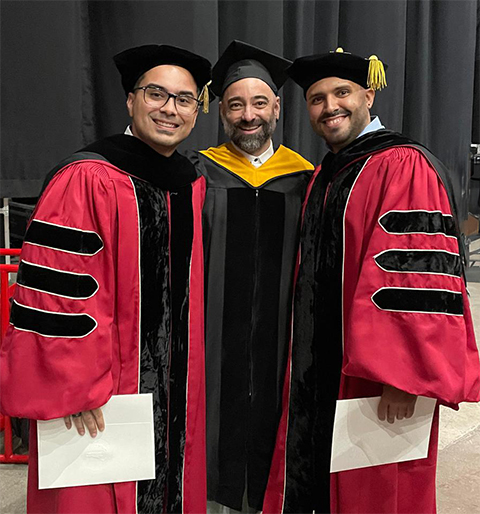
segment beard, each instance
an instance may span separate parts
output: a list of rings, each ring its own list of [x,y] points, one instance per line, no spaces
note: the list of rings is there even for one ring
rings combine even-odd
[[[324,139],[328,146],[336,152],[348,145],[357,138],[370,121],[370,117],[369,112],[357,108],[349,110],[345,109],[340,109],[327,113],[318,119],[316,122],[312,123],[312,127],[317,134]],[[346,115],[349,119],[348,123],[345,127],[340,127],[334,130],[324,128],[323,122],[330,117],[337,115]]]
[[[249,154],[252,154],[260,149],[272,136],[275,130],[277,121],[275,115],[273,115],[267,120],[258,119],[248,123],[241,120],[236,123],[229,123],[222,115],[222,121],[225,133],[231,141],[237,145],[240,149]],[[260,120],[260,131],[254,134],[242,134],[238,127],[247,128],[258,125]]]

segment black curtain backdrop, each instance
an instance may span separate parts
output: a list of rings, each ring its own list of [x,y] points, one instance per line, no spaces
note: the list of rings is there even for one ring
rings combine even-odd
[[[480,0],[181,0],[87,1],[1,0],[1,164],[0,197],[31,197],[37,195],[47,171],[69,154],[98,138],[123,131],[129,121],[119,77],[111,58],[116,53],[129,47],[152,43],[164,43],[180,46],[203,55],[213,62],[233,38],[240,39],[291,59],[303,55],[326,52],[341,46],[347,51],[366,56],[374,54],[389,64],[387,89],[378,93],[373,111],[388,128],[400,131],[428,146],[451,170],[462,214],[466,214],[469,168],[469,144],[480,141]],[[282,92],[282,117],[274,140],[296,150],[315,163],[319,163],[327,149],[310,128],[302,92],[294,83],[287,83]],[[195,130],[181,148],[204,148],[224,141],[216,102],[209,115],[200,115]]]

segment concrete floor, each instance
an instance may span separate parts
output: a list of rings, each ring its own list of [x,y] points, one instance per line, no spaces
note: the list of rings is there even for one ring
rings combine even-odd
[[[458,412],[445,408],[441,409],[440,426],[440,436],[437,479],[437,497],[438,513],[443,514],[480,514],[480,404],[462,404]],[[480,282],[470,282],[468,286],[477,339],[477,343],[480,348]]]
[[[437,480],[438,514],[480,514],[480,404],[463,404],[458,412],[445,408],[441,408],[439,454]],[[26,466],[0,464],[0,514],[24,514],[26,510]],[[476,331],[480,344],[480,283],[471,282],[469,286],[472,308]]]

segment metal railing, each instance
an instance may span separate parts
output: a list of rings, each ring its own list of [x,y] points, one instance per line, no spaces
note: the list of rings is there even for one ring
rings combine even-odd
[[[0,346],[1,346],[9,324],[10,304],[10,299],[13,293],[14,285],[10,285],[10,274],[18,272],[18,264],[0,264]],[[4,430],[4,453],[0,455],[0,463],[28,463],[28,455],[20,455],[13,453],[12,431],[11,418],[0,413],[0,431]],[[11,257],[20,255],[20,249],[4,249],[0,248],[0,256]]]

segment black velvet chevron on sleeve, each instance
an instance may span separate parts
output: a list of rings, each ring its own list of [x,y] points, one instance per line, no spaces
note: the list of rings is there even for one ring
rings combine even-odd
[[[453,254],[445,251],[437,250],[388,250],[376,256],[375,260],[380,267],[385,271],[400,272],[427,273],[442,274],[456,276],[460,277],[462,269],[459,255]]]
[[[456,230],[454,218],[450,215],[445,215],[438,211],[434,212],[422,211],[390,211],[380,218],[379,222],[386,232],[394,234],[422,233],[433,234],[442,234],[454,237],[456,236]]]
[[[99,235],[94,232],[81,230],[62,226],[43,222],[33,219],[27,231],[24,242],[28,243],[77,254],[88,255],[94,255],[103,248],[103,242]]]
[[[48,293],[69,298],[82,299],[88,298],[94,295],[98,290],[98,284],[92,276],[87,274],[77,274],[31,264],[23,260],[20,265],[17,279],[17,283],[22,286]]]
[[[429,289],[413,289],[391,288],[384,288],[379,290],[372,296],[372,300],[380,309],[384,310],[400,312],[411,312],[434,313],[456,315],[463,315],[463,298],[461,293],[443,290]]]
[[[79,338],[87,335],[95,329],[97,325],[96,321],[90,316],[86,314],[69,314],[43,311],[27,307],[14,302],[11,311],[10,322],[18,329],[37,333],[44,336],[49,337]]]

